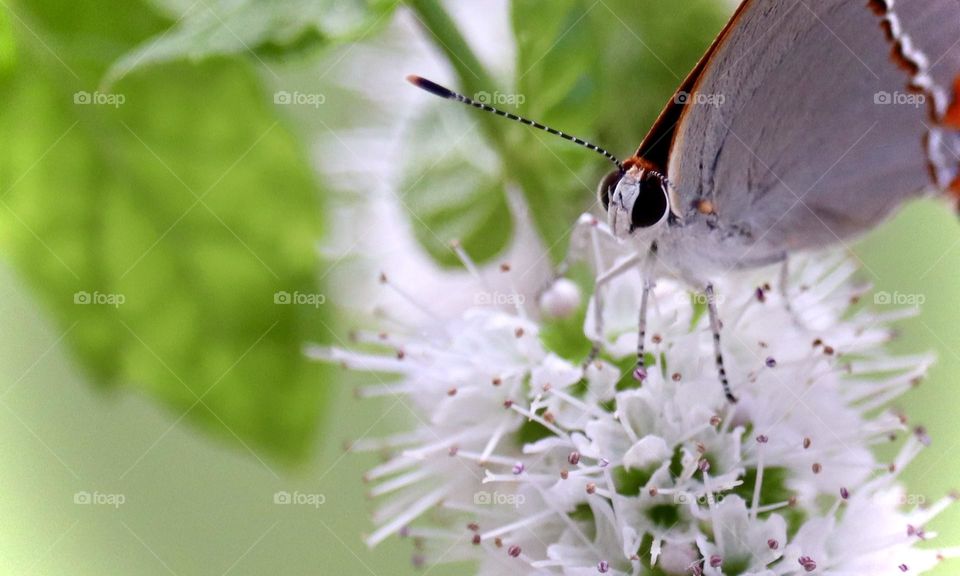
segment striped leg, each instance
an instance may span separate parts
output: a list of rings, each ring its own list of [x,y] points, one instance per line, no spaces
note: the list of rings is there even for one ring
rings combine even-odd
[[[634,378],[640,381],[646,378],[645,363],[645,344],[647,320],[647,307],[650,290],[652,289],[652,283],[648,280],[644,278],[641,300],[641,304],[639,312],[638,330],[637,360],[634,374]]]
[[[724,365],[721,347],[720,332],[720,323],[715,298],[714,288],[712,284],[708,283],[705,288],[705,294],[707,301],[710,325],[713,337],[716,365],[723,390],[726,397],[731,403],[737,403],[737,398],[732,394]]]

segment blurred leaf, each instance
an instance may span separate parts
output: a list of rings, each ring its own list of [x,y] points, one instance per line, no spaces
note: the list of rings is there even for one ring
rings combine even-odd
[[[207,2],[185,3],[179,0],[153,0],[176,20],[173,27],[151,38],[127,53],[114,64],[106,75],[106,86],[136,69],[176,60],[186,59],[195,61],[214,56],[250,54],[257,59],[289,55],[332,43],[353,40],[371,33],[378,26],[389,21],[386,17],[398,3],[394,0],[213,0]]]
[[[513,0],[512,19],[517,41],[517,91],[526,100],[523,112],[547,124],[592,141],[622,157],[632,155],[662,109],[723,26],[729,10],[713,0],[691,0],[679,4],[668,0],[609,0],[598,3],[591,0],[559,0],[548,3],[531,0]],[[613,167],[595,154],[548,135],[526,131],[509,148],[526,151],[527,160],[513,163],[511,175],[519,180],[538,228],[555,260],[564,257],[567,236],[578,214],[595,203],[595,187],[600,178]]]
[[[405,166],[400,189],[401,205],[410,211],[416,238],[437,262],[446,266],[459,266],[459,261],[449,246],[451,241],[458,240],[470,256],[478,262],[484,262],[499,254],[506,246],[512,234],[512,223],[502,176],[499,172],[496,156],[476,133],[476,120],[466,111],[439,103],[411,125],[404,149]]]
[[[603,115],[600,133],[605,142],[625,155],[635,151],[661,111],[722,29],[733,11],[734,4],[707,0],[690,0],[680,3],[663,0],[615,0],[605,2],[607,8],[600,12],[604,17],[596,33],[606,39],[602,65],[596,67],[601,77]]]
[[[12,69],[15,62],[15,46],[13,38],[13,33],[9,15],[6,10],[0,10],[0,80]]]
[[[315,286],[316,257],[313,247],[321,233],[319,193],[297,142],[276,120],[250,64],[219,59],[199,65],[182,64],[159,66],[148,75],[131,75],[108,94],[92,89],[115,56],[167,25],[136,1],[32,2],[30,10],[14,5],[20,24],[14,26],[19,52],[15,67],[0,83],[0,138],[9,143],[0,155],[0,246],[46,306],[83,369],[104,387],[128,386],[143,390],[172,409],[172,418],[187,418],[253,450],[290,462],[303,458],[311,445],[326,396],[319,365],[307,362],[300,352],[303,341],[324,339],[328,313]],[[293,299],[317,305],[283,304]]]

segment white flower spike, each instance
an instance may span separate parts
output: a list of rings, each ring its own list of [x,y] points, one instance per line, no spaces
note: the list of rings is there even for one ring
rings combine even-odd
[[[548,318],[541,325],[524,310],[472,309],[426,336],[410,333],[356,334],[357,350],[314,346],[308,353],[351,370],[396,374],[396,379],[362,388],[363,396],[400,396],[420,417],[413,429],[384,439],[356,441],[351,449],[383,451],[392,456],[365,475],[382,504],[372,517],[378,527],[366,540],[372,546],[395,534],[416,540],[415,563],[475,561],[478,574],[610,575],[897,575],[922,573],[959,550],[916,546],[934,536],[925,527],[952,499],[947,497],[928,507],[915,507],[896,477],[929,440],[921,430],[909,431],[904,417],[876,410],[917,383],[933,360],[927,356],[891,357],[884,348],[899,312],[850,309],[864,291],[851,280],[857,268],[845,258],[820,256],[793,261],[789,289],[779,289],[776,269],[728,279],[716,286],[728,315],[723,327],[729,372],[740,402],[729,404],[716,380],[710,331],[701,304],[677,283],[660,282],[649,300],[646,374],[641,382],[632,377],[641,289],[639,276],[627,275],[607,287],[602,355],[585,367],[580,365],[590,348],[591,320],[582,330],[559,337],[576,290],[569,285],[547,299]],[[908,437],[893,463],[879,462],[871,447],[899,435]]]

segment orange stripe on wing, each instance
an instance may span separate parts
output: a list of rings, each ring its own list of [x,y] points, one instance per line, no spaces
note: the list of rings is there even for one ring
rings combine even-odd
[[[624,171],[628,170],[633,167],[637,167],[645,171],[653,171],[662,173],[662,168],[645,158],[635,155],[633,155],[622,162]]]
[[[957,176],[949,186],[947,191],[958,201],[958,210],[960,210],[960,176]]]
[[[956,130],[960,130],[960,75],[957,75],[954,81],[952,101],[943,119],[943,124]]]

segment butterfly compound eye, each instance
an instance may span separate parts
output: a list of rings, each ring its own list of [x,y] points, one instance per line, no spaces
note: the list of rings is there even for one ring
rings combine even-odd
[[[606,175],[598,186],[598,198],[602,205],[605,211],[608,210],[610,198],[623,175],[623,171],[617,170]]]
[[[640,191],[631,210],[631,223],[636,228],[647,228],[661,221],[669,209],[669,202],[662,177],[655,173],[647,172],[642,178],[640,184]]]

